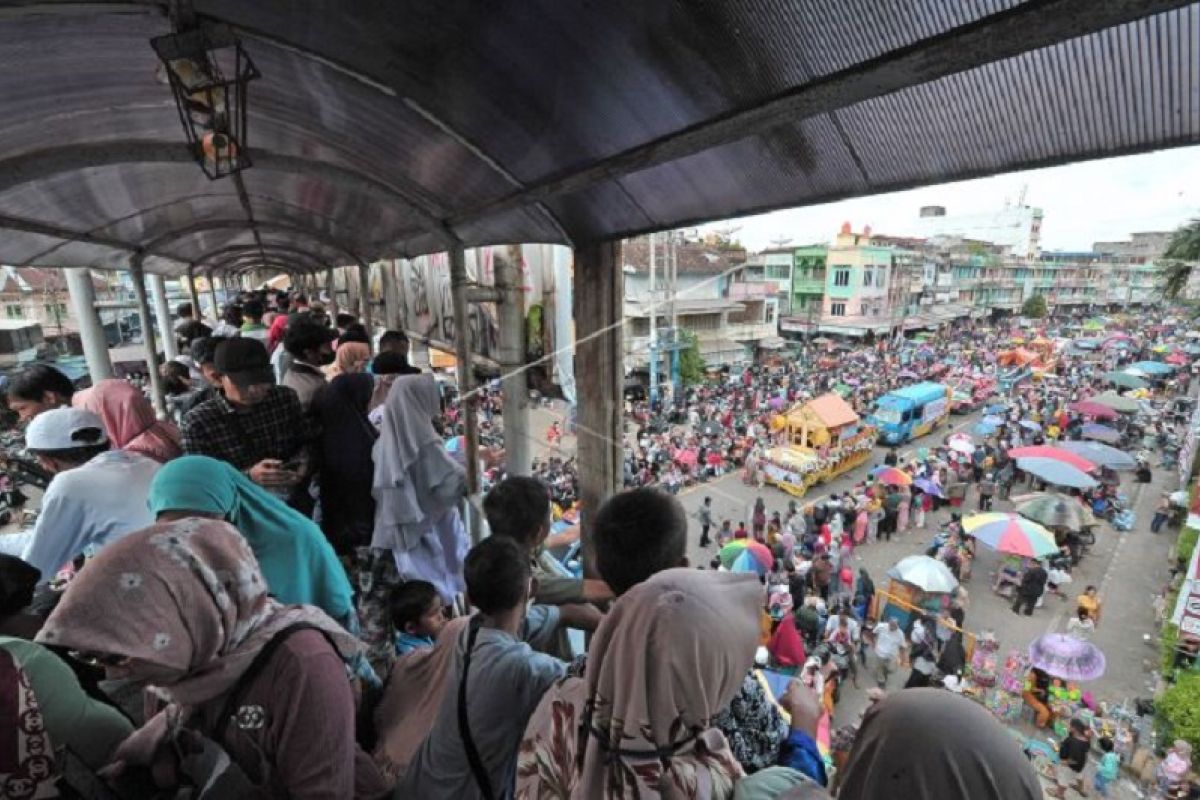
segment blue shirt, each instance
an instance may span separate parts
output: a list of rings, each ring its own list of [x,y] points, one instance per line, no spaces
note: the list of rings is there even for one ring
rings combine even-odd
[[[416,636],[403,632],[398,632],[395,637],[395,651],[397,656],[401,656],[418,649],[423,648],[432,648],[434,644],[434,640],[430,637],[422,636]]]
[[[827,785],[827,779],[824,761],[814,739],[808,734],[801,730],[792,730],[782,746],[780,755],[779,764],[797,770],[823,786]]]

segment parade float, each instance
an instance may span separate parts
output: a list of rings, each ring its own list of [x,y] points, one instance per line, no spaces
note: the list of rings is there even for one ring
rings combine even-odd
[[[765,454],[761,468],[766,481],[799,498],[812,486],[846,472],[870,461],[877,434],[875,428],[864,424],[848,403],[836,393],[829,393],[793,407],[784,414],[778,415],[772,421],[772,429],[786,431],[786,445],[772,448]]]

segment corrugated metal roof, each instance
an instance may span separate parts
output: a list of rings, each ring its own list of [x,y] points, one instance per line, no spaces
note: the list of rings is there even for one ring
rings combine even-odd
[[[1200,4],[1183,0],[706,0],[618,0],[586,4],[542,0],[482,5],[469,1],[368,3],[194,0],[199,19],[233,24],[262,73],[249,92],[250,168],[244,182],[265,242],[303,268],[445,249],[450,234],[466,244],[585,241],[1023,167],[1200,142]],[[0,211],[0,262],[22,265],[127,267],[132,250],[148,247],[146,269],[170,273],[253,242],[231,181],[210,182],[189,162],[169,89],[157,81],[149,40],[170,30],[164,2],[74,3],[0,3]]]

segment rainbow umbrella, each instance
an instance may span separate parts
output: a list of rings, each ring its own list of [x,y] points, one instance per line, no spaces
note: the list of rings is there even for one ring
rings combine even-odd
[[[907,486],[912,484],[912,476],[908,473],[895,467],[889,466],[879,467],[872,471],[872,476],[879,482],[895,486]]]
[[[982,543],[998,552],[1026,557],[1039,558],[1058,552],[1058,547],[1052,534],[1040,524],[1014,513],[981,513],[964,518],[962,522],[963,530]]]
[[[727,569],[733,572],[754,572],[760,575],[765,574],[773,566],[774,558],[770,550],[762,544],[749,539],[735,539],[721,549],[718,555],[721,564]]]
[[[1096,464],[1079,454],[1055,446],[1042,445],[1012,448],[1007,451],[1010,458],[1040,457],[1054,459],[1070,465],[1084,472],[1089,472],[1098,468]]]

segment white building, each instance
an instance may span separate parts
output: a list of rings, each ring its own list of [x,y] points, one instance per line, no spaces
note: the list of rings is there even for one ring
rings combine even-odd
[[[950,236],[989,242],[1008,249],[1012,255],[1023,258],[1036,258],[1040,252],[1040,239],[1043,216],[1043,210],[1023,204],[1007,206],[999,210],[972,214],[949,214],[944,206],[926,206],[921,209],[914,230],[915,235],[928,239],[939,236]]]

